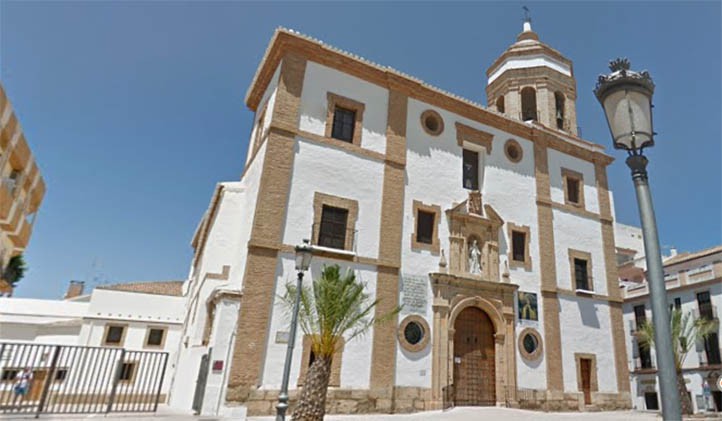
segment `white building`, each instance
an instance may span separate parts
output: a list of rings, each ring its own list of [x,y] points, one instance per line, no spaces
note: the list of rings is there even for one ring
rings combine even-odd
[[[501,405],[570,410],[627,408],[631,405],[616,260],[614,217],[605,168],[614,160],[599,145],[577,137],[573,62],[539,40],[527,21],[517,39],[488,69],[487,107],[465,100],[407,75],[283,28],[275,33],[246,96],[246,105],[256,113],[246,164],[240,182],[219,183],[192,242],[195,250],[188,283],[184,287],[186,317],[170,404],[183,409],[193,404],[202,414],[272,414],[281,381],[289,320],[277,297],[295,277],[293,247],[308,237],[317,249],[306,282],[310,282],[329,263],[352,269],[380,302],[377,312],[405,305],[398,319],[346,344],[334,359],[329,394],[330,412],[398,412],[433,409],[448,405]],[[290,378],[292,403],[309,362],[308,343],[299,331]],[[199,378],[197,385],[184,380]]]
[[[166,369],[165,381],[160,385],[160,395],[163,402],[167,398],[172,370],[181,336],[184,300],[181,296],[182,281],[128,283],[96,287],[90,294],[83,295],[83,283],[72,282],[64,300],[56,300],[0,297],[0,405],[8,398],[16,373],[26,367],[31,367],[35,377],[28,399],[38,400],[51,370],[53,375],[51,391],[56,395],[70,396],[96,393],[112,384],[113,371],[109,368],[124,356],[121,352],[108,353],[101,350],[122,351],[126,353],[124,372],[119,393],[124,389],[142,389],[141,374],[153,370],[153,378],[161,378],[161,367]],[[101,377],[108,382],[101,387],[84,380],[90,377]],[[59,354],[54,371],[50,369],[56,347]],[[145,351],[155,351],[153,355],[142,357]],[[143,389],[143,393],[150,395],[156,391]],[[166,365],[162,352],[168,353]]]
[[[722,304],[722,245],[693,253],[676,254],[663,260],[668,301],[671,307],[678,308],[685,314],[690,314],[695,319],[702,317],[719,320],[717,310]],[[625,284],[624,321],[627,352],[631,359],[629,364],[633,407],[637,409],[658,410],[660,406],[659,399],[659,390],[656,374],[656,358],[654,350],[646,350],[640,347],[634,333],[638,325],[646,321],[651,322],[651,311],[648,287],[643,266],[633,260],[619,267],[620,276]],[[720,359],[720,346],[718,333],[714,333],[705,341],[698,341],[686,357],[683,366],[683,375],[696,413],[711,410],[722,411],[722,392],[716,387],[716,382],[722,373],[722,363]],[[703,385],[706,380],[711,389],[711,395],[709,402],[705,404]]]

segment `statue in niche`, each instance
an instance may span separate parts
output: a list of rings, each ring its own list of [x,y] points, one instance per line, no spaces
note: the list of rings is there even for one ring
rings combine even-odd
[[[473,275],[481,275],[481,266],[480,261],[481,253],[477,244],[477,240],[473,240],[473,242],[469,252],[469,272]]]

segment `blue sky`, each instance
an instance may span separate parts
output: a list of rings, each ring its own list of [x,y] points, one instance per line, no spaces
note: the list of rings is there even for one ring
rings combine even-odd
[[[521,31],[523,3],[332,3],[160,2],[4,2],[0,2],[0,76],[49,187],[26,256],[30,269],[15,296],[59,298],[71,279],[99,282],[185,278],[192,253],[189,243],[217,182],[240,179],[253,115],[243,104],[244,94],[276,26],[293,28],[338,47],[415,76],[451,92],[484,103],[485,70]],[[649,69],[655,81],[655,126],[658,146],[649,151],[651,180],[662,244],[692,251],[722,242],[721,31],[720,2],[611,3],[529,2],[535,30],[544,41],[573,60],[578,92],[578,120],[584,138],[609,146],[609,135],[601,109],[592,93],[597,75],[606,72],[609,59],[628,56],[634,69]],[[617,159],[608,170],[619,222],[639,224],[631,178],[620,151],[610,151]]]

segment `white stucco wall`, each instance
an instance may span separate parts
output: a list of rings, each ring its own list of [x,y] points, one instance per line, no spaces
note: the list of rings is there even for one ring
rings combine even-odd
[[[608,293],[602,236],[600,224],[583,217],[561,210],[553,209],[555,250],[558,287],[569,290],[575,290],[576,286],[572,280],[572,273],[573,269],[570,264],[569,255],[569,249],[577,250],[591,254],[591,274],[594,293],[605,295]]]
[[[565,392],[579,392],[577,383],[575,353],[587,353],[596,355],[596,367],[598,383],[598,391],[604,393],[617,393],[617,388],[613,346],[611,336],[611,332],[609,306],[603,301],[577,297],[559,297],[560,311],[560,333],[562,345],[563,382]]]
[[[584,208],[592,213],[599,213],[598,190],[597,192],[594,164],[553,149],[548,149],[548,167],[551,190],[551,198],[553,202],[565,204],[563,186],[562,167],[582,174],[583,178]]]
[[[314,214],[314,191],[358,201],[358,218],[356,224],[356,250],[359,256],[377,257],[380,231],[380,220],[383,185],[383,163],[367,158],[354,157],[346,151],[324,146],[298,138],[296,144],[287,210],[287,220],[284,228],[283,243],[294,245],[300,243],[302,239],[311,237]]]
[[[637,251],[636,257],[640,257],[645,255],[644,250],[644,246],[641,228],[639,227],[627,225],[615,222],[614,226],[615,236],[615,246],[618,247]]]
[[[280,72],[280,67],[278,67],[275,72],[259,103],[259,107],[254,115],[252,129],[249,137],[248,148],[246,155],[246,164],[247,166],[253,156],[252,152],[256,146],[255,144],[257,131],[262,130],[264,135],[270,124],[272,119]],[[258,125],[259,114],[265,108],[264,119],[261,126]],[[259,141],[263,141],[263,139],[259,139]]]
[[[511,57],[507,59],[493,72],[489,75],[488,84],[490,84],[505,72],[505,71],[515,69],[535,67],[547,67],[557,71],[567,76],[572,76],[570,67],[563,63],[548,56],[539,54],[520,57]]]
[[[380,153],[385,153],[386,141],[385,135],[386,131],[388,93],[386,89],[328,67],[309,61],[306,66],[300,109],[300,129],[320,136],[324,136],[328,109],[327,93],[333,93],[365,104],[363,115],[363,126],[361,140],[361,147]]]

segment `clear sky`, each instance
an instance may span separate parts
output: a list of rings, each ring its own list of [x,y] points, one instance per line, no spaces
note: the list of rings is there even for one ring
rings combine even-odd
[[[377,62],[393,67],[456,94],[485,104],[485,70],[522,30],[522,4],[531,8],[534,29],[544,41],[573,60],[578,92],[578,121],[584,138],[609,146],[609,133],[600,107],[592,93],[598,74],[607,72],[607,61],[621,55],[630,58],[634,70],[649,69],[655,81],[655,123],[657,146],[649,151],[651,180],[662,244],[690,251],[722,243],[721,22],[720,2],[604,3],[537,2],[471,3],[357,3],[135,2],[0,2],[0,76],[49,187],[26,256],[29,269],[15,296],[60,298],[71,278],[91,282],[184,279],[193,253],[189,243],[217,182],[240,179],[253,117],[242,100],[275,27],[287,26]],[[610,151],[617,159],[608,170],[619,222],[635,225],[639,221],[632,183],[621,152]]]

